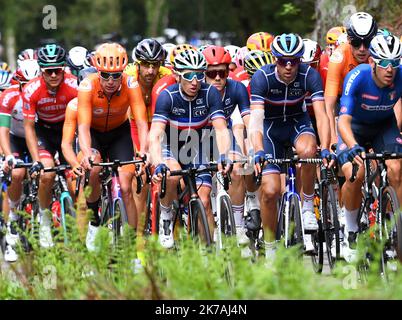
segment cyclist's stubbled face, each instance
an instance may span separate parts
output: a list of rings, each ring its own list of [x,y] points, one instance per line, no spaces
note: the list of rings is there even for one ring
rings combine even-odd
[[[159,71],[160,67],[160,62],[153,63],[149,63],[144,61],[141,61],[139,65],[139,77],[142,83],[143,83],[148,86],[152,85]]]
[[[191,97],[195,97],[198,93],[200,89],[201,85],[201,81],[198,81],[195,77],[190,81],[187,80],[180,76],[180,83],[179,81],[182,90],[187,96]],[[183,73],[194,71],[195,70],[184,70],[180,72],[184,72]]]
[[[106,80],[101,77],[99,77],[100,81],[100,84],[105,94],[111,95],[118,91],[118,90],[121,85],[122,81],[122,77],[116,80],[111,77],[110,76],[108,80]]]
[[[226,84],[229,71],[228,68],[229,67],[225,64],[221,64],[217,65],[212,65],[208,66],[206,74],[206,81],[207,83],[212,85],[221,92],[225,89]]]
[[[367,48],[362,44],[361,43],[360,47],[354,47],[351,45],[350,44],[352,54],[353,56],[359,64],[366,63],[368,63],[367,62],[369,55],[369,49]]]
[[[278,63],[276,63],[277,70],[279,78],[283,81],[283,82],[288,83],[292,82],[295,78],[297,74],[300,62],[292,65],[291,63],[287,63],[286,65],[282,65]],[[286,59],[291,59],[291,57],[287,57]],[[300,61],[299,59],[296,60]]]
[[[47,72],[42,71],[42,76],[44,80],[48,87],[52,88],[56,88],[60,85],[64,78],[64,70],[62,71],[57,73],[55,72],[50,73],[49,71]]]
[[[375,62],[370,58],[369,61],[372,68],[372,69],[375,68],[375,76],[379,83],[383,86],[390,86],[394,81],[398,68],[394,68],[390,65],[389,64],[387,68],[384,68],[377,66]]]

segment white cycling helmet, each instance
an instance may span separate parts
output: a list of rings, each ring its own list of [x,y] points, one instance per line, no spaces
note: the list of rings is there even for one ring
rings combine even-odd
[[[238,46],[232,45],[228,45],[224,47],[229,53],[231,57],[233,62],[235,61],[237,54],[240,49],[240,47]]]
[[[400,59],[402,55],[402,45],[398,37],[393,35],[377,35],[371,40],[370,47],[370,54],[373,58],[378,59],[386,59],[393,60]]]
[[[204,55],[195,49],[187,49],[177,54],[174,59],[174,65],[176,70],[182,70],[186,69],[195,70],[201,70],[205,71],[207,68],[207,64]]]
[[[170,60],[170,55],[172,51],[176,46],[175,44],[171,43],[166,43],[161,46],[165,49],[166,53],[166,55],[164,65],[170,66],[171,65]]]
[[[353,14],[347,24],[346,29],[348,36],[352,39],[360,38],[361,39],[372,38],[376,35],[377,31],[377,26],[376,22],[371,15],[365,12],[358,12]]]
[[[24,81],[29,81],[34,78],[40,75],[40,69],[39,65],[36,60],[24,60],[19,63],[19,67],[17,71],[17,76],[23,80]]]
[[[67,64],[70,68],[72,70],[76,71],[76,75],[78,74],[79,70],[83,69],[88,51],[87,49],[81,46],[75,46],[69,50],[67,58]]]
[[[309,39],[305,38],[304,40],[303,38],[304,46],[304,52],[302,58],[301,56],[301,61],[304,63],[311,63],[319,61],[319,60],[321,53],[321,49],[319,45],[316,41]]]
[[[17,60],[17,64],[19,65],[21,61],[28,60],[37,60],[37,52],[33,49],[27,48],[29,49],[22,50],[19,54]]]

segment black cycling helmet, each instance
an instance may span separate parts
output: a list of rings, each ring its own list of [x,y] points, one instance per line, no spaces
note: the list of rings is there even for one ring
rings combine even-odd
[[[56,44],[49,44],[39,48],[38,53],[38,64],[42,67],[61,66],[65,65],[66,61],[66,52],[64,48]]]
[[[154,39],[150,38],[151,39],[145,39],[138,43],[132,54],[133,61],[161,62],[163,62],[166,56],[166,52],[162,45],[158,41]]]

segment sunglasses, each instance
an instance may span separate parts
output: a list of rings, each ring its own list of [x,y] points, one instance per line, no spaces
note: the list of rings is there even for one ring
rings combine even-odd
[[[215,79],[218,74],[220,78],[226,78],[227,76],[227,71],[226,69],[224,70],[214,70],[208,71],[205,73],[208,78]]]
[[[160,67],[161,66],[161,62],[157,61],[159,62],[155,62],[139,61],[140,65],[146,68],[151,68],[151,67],[155,68],[155,69]]]
[[[400,65],[400,60],[398,59],[392,59],[394,60],[388,59],[373,59],[377,66],[378,66],[384,69],[387,69],[390,64],[392,68],[398,68]]]
[[[56,75],[58,75],[64,71],[64,67],[59,67],[61,68],[43,68],[40,70],[50,76],[54,73]]]
[[[292,66],[295,66],[299,64],[300,63],[300,59],[298,58],[287,58],[289,59],[283,58],[278,58],[277,60],[277,64],[281,66],[286,67],[289,63],[291,67]]]
[[[205,79],[205,73],[203,72],[190,71],[192,72],[177,73],[181,76],[186,80],[191,82],[195,77],[197,81],[201,81]]]
[[[363,39],[357,38],[356,39],[352,39],[350,40],[350,44],[355,48],[361,48],[359,47],[363,44],[365,48],[369,48],[371,40],[373,39],[369,38]]]
[[[112,72],[114,73],[106,72],[100,72],[100,76],[103,80],[107,81],[111,78],[110,77],[114,80],[117,80],[121,78],[122,74],[122,72]]]

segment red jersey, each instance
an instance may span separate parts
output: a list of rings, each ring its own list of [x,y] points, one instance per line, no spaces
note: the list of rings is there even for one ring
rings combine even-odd
[[[229,73],[229,78],[236,81],[243,83],[246,87],[250,98],[251,96],[251,91],[250,84],[251,78],[243,67],[239,67],[234,70],[234,71]]]
[[[46,84],[42,76],[33,79],[26,84],[23,90],[24,107],[23,112],[24,118],[34,120],[36,114],[40,120],[53,124],[63,122],[65,118],[65,112],[68,102],[77,96],[77,81],[75,76],[65,73],[64,78],[55,94],[51,93],[47,88]]]
[[[23,124],[23,116],[22,107],[23,103],[22,99],[22,95],[19,84],[10,87],[4,91],[0,95],[0,120],[2,121],[0,126],[9,126],[7,125],[3,125],[3,119],[5,120],[4,124],[10,123],[10,132],[14,135],[20,137],[25,138],[25,132]]]

